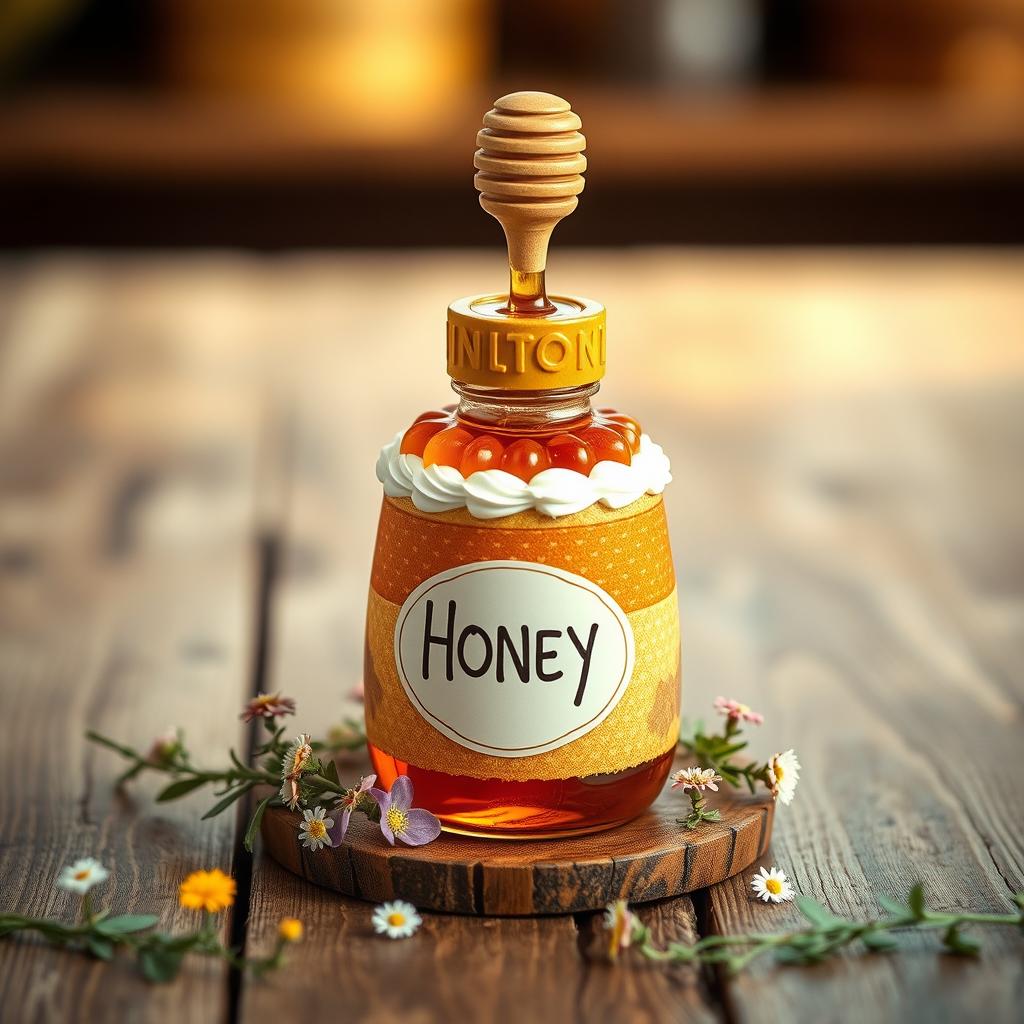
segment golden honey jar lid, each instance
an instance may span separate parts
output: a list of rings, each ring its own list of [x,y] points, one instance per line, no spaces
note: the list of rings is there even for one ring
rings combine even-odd
[[[545,272],[549,241],[556,224],[575,209],[584,186],[585,144],[580,119],[565,99],[543,92],[517,92],[500,98],[484,118],[474,162],[481,206],[501,223],[508,245],[510,284],[508,294],[464,297],[449,305],[447,325],[448,372],[454,379],[477,386],[510,390],[560,389],[595,383],[604,376],[606,356],[605,309],[591,299],[546,295]]]
[[[596,382],[604,376],[606,355],[604,307],[592,300],[581,298],[551,297],[556,312],[541,317],[511,316],[502,311],[508,304],[508,296],[483,295],[456,300],[448,307],[447,338],[448,373],[453,378],[472,385],[499,389],[538,390],[572,387]]]

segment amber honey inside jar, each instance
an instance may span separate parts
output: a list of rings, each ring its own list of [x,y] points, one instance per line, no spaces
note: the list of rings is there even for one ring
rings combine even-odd
[[[635,818],[651,805],[665,783],[674,755],[673,751],[635,768],[611,774],[568,779],[521,782],[476,779],[423,769],[399,760],[370,744],[371,759],[380,782],[389,787],[399,774],[408,775],[414,782],[418,801],[438,815],[446,831],[507,838],[537,838],[588,833],[614,827]]]

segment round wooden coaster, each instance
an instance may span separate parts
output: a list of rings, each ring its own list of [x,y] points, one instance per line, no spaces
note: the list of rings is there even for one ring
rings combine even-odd
[[[285,868],[313,883],[373,902],[402,897],[420,908],[464,914],[501,915],[555,914],[598,909],[619,898],[640,902],[683,894],[720,881],[749,867],[768,848],[775,804],[766,794],[753,797],[729,790],[709,795],[709,805],[720,809],[722,819],[690,831],[675,822],[689,812],[690,800],[680,791],[666,790],[647,813],[617,829],[565,839],[523,840],[480,839],[444,833],[427,847],[389,846],[377,826],[355,814],[344,845],[314,852],[301,848],[298,837],[299,814],[282,808],[267,810],[261,827],[266,850]]]

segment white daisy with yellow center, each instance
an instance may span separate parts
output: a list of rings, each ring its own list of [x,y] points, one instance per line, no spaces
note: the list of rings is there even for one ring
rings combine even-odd
[[[328,830],[334,826],[334,818],[325,817],[326,811],[322,806],[316,806],[314,810],[307,809],[303,810],[303,820],[299,826],[299,832],[303,847],[315,851],[323,847],[327,847],[332,845]]]
[[[58,887],[84,895],[93,887],[105,881],[109,876],[109,871],[98,861],[93,858],[83,858],[63,868],[56,882]]]
[[[751,886],[756,896],[766,902],[779,903],[793,900],[795,892],[784,871],[772,866],[770,870],[766,870],[762,865],[758,874],[754,875],[751,880]]]
[[[768,763],[768,773],[770,778],[772,794],[782,803],[786,805],[791,803],[799,778],[801,766],[794,750],[791,749],[782,753],[778,753],[772,756]]]
[[[423,921],[415,907],[405,901],[397,900],[384,903],[375,908],[372,918],[373,927],[377,933],[384,934],[393,939],[408,937],[415,933]]]

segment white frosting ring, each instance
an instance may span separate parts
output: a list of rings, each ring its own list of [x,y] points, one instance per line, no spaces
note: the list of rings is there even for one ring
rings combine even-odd
[[[465,478],[457,468],[437,464],[424,468],[421,457],[399,452],[404,432],[399,432],[381,451],[376,464],[376,474],[387,496],[410,498],[417,509],[431,514],[465,507],[474,518],[493,519],[532,509],[553,518],[578,512],[596,503],[615,509],[626,506],[646,494],[660,494],[671,480],[670,463],[662,448],[644,434],[629,466],[608,460],[596,463],[588,477],[573,470],[553,468],[538,473],[528,482],[500,469],[480,470]]]

